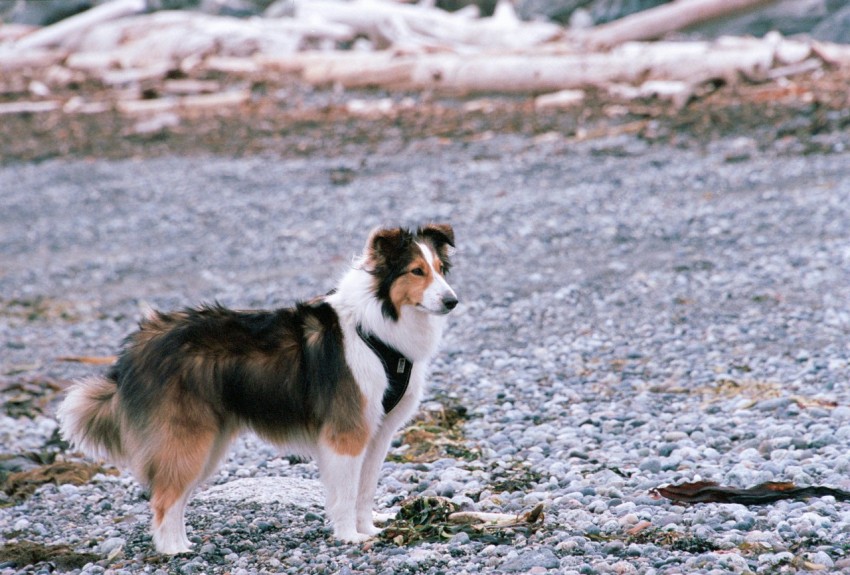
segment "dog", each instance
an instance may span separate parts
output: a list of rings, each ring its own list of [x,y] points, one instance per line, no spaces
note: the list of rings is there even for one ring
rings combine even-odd
[[[431,224],[412,230],[401,228],[374,229],[364,249],[330,294],[291,307],[268,311],[234,311],[216,304],[169,313],[151,311],[127,339],[117,360],[106,375],[89,377],[74,382],[57,413],[62,434],[70,443],[91,456],[126,466],[150,492],[153,543],[159,553],[174,554],[190,551],[191,544],[186,535],[184,511],[191,492],[214,471],[237,434],[249,430],[290,452],[314,457],[326,494],[326,513],[337,539],[359,544],[381,532],[373,523],[372,507],[380,471],[395,432],[413,415],[424,393],[428,363],[437,350],[448,314],[458,305],[458,297],[447,281],[454,249],[454,230],[448,224]]]

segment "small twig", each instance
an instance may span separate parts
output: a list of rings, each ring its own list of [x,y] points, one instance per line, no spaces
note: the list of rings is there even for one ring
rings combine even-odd
[[[774,80],[795,75],[811,72],[822,68],[823,64],[821,60],[816,58],[810,58],[801,62],[776,68],[769,71],[766,76],[768,80]]]
[[[95,365],[111,365],[115,363],[118,357],[114,356],[63,356],[56,359],[58,360],[56,361],[79,363]]]
[[[469,511],[452,513],[448,517],[449,522],[457,524],[462,524],[469,525],[476,529],[483,530],[496,530],[517,527],[525,527],[542,521],[544,515],[543,510],[544,506],[541,502],[530,511],[520,515],[515,515],[496,513],[490,513]]]

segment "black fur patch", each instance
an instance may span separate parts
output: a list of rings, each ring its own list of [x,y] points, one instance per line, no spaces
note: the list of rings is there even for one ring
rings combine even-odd
[[[177,401],[188,410],[196,408],[211,409],[221,423],[233,419],[272,439],[303,431],[316,432],[324,422],[335,419],[350,419],[345,402],[353,402],[359,410],[359,391],[344,358],[343,337],[337,315],[330,305],[320,300],[274,311],[235,311],[216,305],[169,314],[160,314],[140,324],[140,329],[129,337],[124,351],[110,374],[118,384],[123,405],[137,425],[145,426],[154,418],[163,400]]]

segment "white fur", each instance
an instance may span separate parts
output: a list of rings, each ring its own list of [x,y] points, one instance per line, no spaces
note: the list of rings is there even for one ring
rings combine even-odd
[[[381,466],[389,449],[394,434],[412,416],[419,404],[424,392],[429,361],[436,352],[445,324],[445,317],[411,306],[402,307],[397,322],[383,316],[381,302],[374,297],[374,279],[360,261],[344,276],[335,293],[326,299],[339,315],[344,335],[346,360],[367,401],[367,418],[371,437],[365,452],[361,458],[327,462],[326,466],[338,464],[345,467],[340,473],[343,485],[335,484],[333,477],[325,478],[325,469],[320,470],[329,494],[329,501],[336,501],[356,483],[356,537],[346,537],[337,530],[337,535],[352,542],[381,532],[374,525],[372,508]],[[397,406],[388,414],[383,414],[382,399],[388,384],[381,361],[356,333],[358,324],[413,361],[414,365],[407,391]],[[347,530],[350,510],[333,510],[329,504],[328,511],[333,522],[342,521]],[[443,291],[448,285],[439,274],[433,274],[444,283]],[[359,478],[357,482],[351,482],[351,476]]]
[[[193,490],[189,488],[182,497],[169,508],[159,525],[154,525],[152,532],[152,537],[156,548],[159,552],[167,554],[174,554],[190,552],[192,545],[186,534],[184,516],[186,504]]]
[[[424,244],[417,244],[423,254],[425,260],[428,264],[431,270],[432,282],[424,292],[421,307],[430,313],[441,314],[446,313],[446,309],[443,302],[448,298],[456,299],[456,295],[445,279],[434,266],[434,256],[429,248]]]
[[[87,412],[90,404],[90,395],[97,392],[103,380],[100,376],[87,376],[76,381],[74,386],[70,388],[65,398],[57,410],[57,417],[63,438],[80,450],[97,459],[110,459],[116,463],[123,463],[98,443],[90,440],[84,427],[80,425],[81,416]]]

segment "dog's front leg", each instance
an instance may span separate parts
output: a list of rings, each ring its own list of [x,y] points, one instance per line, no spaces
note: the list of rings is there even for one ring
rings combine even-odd
[[[318,465],[321,479],[326,491],[326,513],[333,527],[335,538],[351,543],[359,543],[368,539],[371,535],[358,532],[356,518],[356,505],[358,490],[358,483],[366,451],[354,456],[342,455],[329,448],[321,448],[316,458]]]
[[[381,467],[391,444],[392,438],[395,431],[395,426],[388,425],[384,422],[376,435],[371,441],[367,450],[360,477],[357,501],[357,532],[372,536],[376,535],[382,531],[374,525],[373,506]]]

